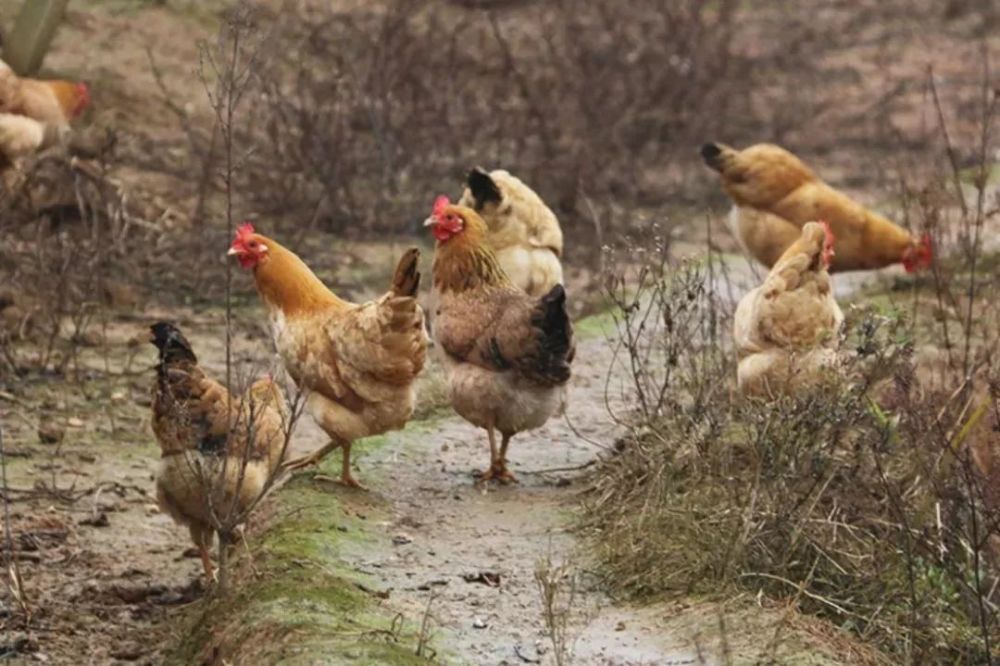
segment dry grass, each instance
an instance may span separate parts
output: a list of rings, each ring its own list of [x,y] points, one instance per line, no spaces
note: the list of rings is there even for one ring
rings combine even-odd
[[[734,395],[735,364],[729,340],[725,285],[715,261],[672,263],[665,248],[625,256],[642,256],[639,268],[614,268],[605,285],[617,312],[619,361],[626,371],[629,414],[614,414],[631,432],[592,476],[585,521],[609,584],[641,599],[667,594],[723,596],[747,592],[790,603],[852,632],[903,663],[984,663],[1000,639],[997,590],[998,474],[979,461],[985,456],[997,460],[996,434],[1000,429],[1000,376],[996,355],[1000,334],[1000,311],[988,294],[1000,284],[979,244],[970,255],[968,242],[929,277],[908,284],[903,292],[849,309],[843,368],[818,389],[771,401],[745,400]],[[922,215],[971,239],[992,213],[982,208],[923,211]]]

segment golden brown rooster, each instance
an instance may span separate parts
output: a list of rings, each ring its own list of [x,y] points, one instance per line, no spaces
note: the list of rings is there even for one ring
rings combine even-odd
[[[415,247],[404,253],[397,266],[389,291],[378,299],[360,304],[349,303],[332,293],[297,255],[270,238],[256,233],[252,224],[241,225],[229,251],[244,268],[252,271],[259,294],[269,313],[274,342],[286,369],[299,388],[308,393],[307,406],[314,419],[332,440],[327,446],[287,464],[290,470],[316,463],[336,447],[343,451],[341,479],[346,485],[361,487],[351,474],[350,455],[353,441],[404,427],[413,412],[415,398],[414,381],[424,365],[428,340],[422,311],[415,299],[421,275],[417,270],[419,252]]]

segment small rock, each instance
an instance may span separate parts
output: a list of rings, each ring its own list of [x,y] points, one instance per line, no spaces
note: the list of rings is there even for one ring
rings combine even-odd
[[[47,418],[39,423],[38,432],[38,437],[41,442],[45,444],[56,444],[62,441],[65,435],[65,429],[60,425],[51,419]]]
[[[620,621],[616,624],[615,629],[615,631],[623,631],[626,629],[626,625],[624,621]]]
[[[348,532],[349,528],[347,526],[341,525],[337,525],[336,529],[341,532]]]
[[[400,534],[393,536],[392,540],[393,544],[398,545],[404,545],[412,543],[413,539],[408,535],[404,533],[400,533]]]
[[[110,522],[106,513],[102,512],[101,513],[85,518],[78,523],[79,525],[97,527],[106,527],[110,526]]]
[[[127,394],[123,391],[116,391],[111,394],[110,399],[112,403],[121,403],[126,400]]]
[[[477,616],[474,619],[472,624],[473,628],[480,629],[484,629],[488,627],[488,624],[483,620]]]
[[[67,425],[72,428],[81,428],[85,425],[84,421],[76,417],[70,417],[67,421]]]
[[[501,575],[497,572],[482,571],[482,572],[464,574],[462,577],[465,582],[470,583],[478,583],[486,585],[489,587],[499,587],[501,582]]]

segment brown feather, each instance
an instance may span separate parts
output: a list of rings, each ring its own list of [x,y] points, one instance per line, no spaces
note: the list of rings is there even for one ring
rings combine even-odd
[[[800,159],[781,147],[771,144],[758,144],[739,151],[723,144],[707,144],[702,149],[702,156],[708,166],[719,173],[723,188],[739,209],[738,234],[750,253],[765,265],[773,266],[775,259],[794,239],[794,233],[784,226],[786,222],[798,230],[809,221],[824,221],[829,223],[837,240],[837,251],[831,267],[832,271],[880,268],[903,260],[907,252],[919,244],[919,239],[881,215],[864,207],[824,182]]]

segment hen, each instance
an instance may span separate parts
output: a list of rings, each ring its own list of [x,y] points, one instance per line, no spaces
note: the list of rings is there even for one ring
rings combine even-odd
[[[286,419],[284,400],[281,391],[271,378],[257,380],[242,397],[235,397],[221,384],[204,374],[188,341],[176,327],[161,321],[151,327],[151,341],[159,350],[152,404],[152,428],[161,449],[161,462],[155,479],[159,506],[178,523],[188,526],[192,540],[199,550],[206,576],[213,579],[213,566],[209,553],[216,531],[223,545],[231,540],[231,528],[243,521],[277,470],[286,445],[284,426]]]
[[[549,292],[553,286],[563,282],[563,273],[560,260],[563,250],[563,236],[557,218],[536,193],[520,180],[504,170],[495,170],[489,173],[480,168],[474,168],[467,176],[467,186],[458,204],[475,210],[487,225],[489,241],[501,266],[514,284],[533,296],[541,296]]]
[[[442,196],[436,200],[432,216],[426,222],[437,240],[433,268],[433,280],[438,304],[434,329],[435,341],[441,348],[449,384],[450,402],[458,414],[473,424],[487,430],[491,460],[489,469],[479,475],[481,480],[496,479],[503,482],[516,480],[507,468],[506,454],[512,435],[542,426],[560,407],[563,389],[569,380],[574,349],[572,327],[566,311],[566,293],[558,283],[540,298],[531,296],[512,283],[489,244],[487,225],[473,209],[451,204]],[[496,431],[501,435],[499,450],[496,441]]]
[[[837,251],[831,267],[832,272],[865,269],[876,269],[900,262],[909,273],[924,268],[931,264],[933,253],[929,235],[916,237],[879,214],[865,208],[819,179],[813,171],[793,154],[774,144],[758,144],[740,151],[719,143],[709,143],[702,147],[701,154],[706,164],[720,174],[723,188],[735,204],[729,218],[735,234],[748,253],[770,268],[797,238],[803,225],[812,220],[826,220],[837,240]]]
[[[741,299],[734,316],[734,336],[740,359],[738,369],[738,386],[744,394],[769,396],[788,392],[811,383],[836,360],[836,348],[844,314],[834,299],[828,267],[833,256],[834,237],[827,224],[811,222],[804,225],[799,239],[791,245],[776,263],[761,286],[752,290]]]
[[[402,428],[412,415],[415,400],[414,381],[424,365],[428,340],[424,327],[423,313],[415,298],[421,277],[417,269],[419,252],[415,247],[404,253],[397,266],[389,291],[378,299],[361,304],[350,303],[334,295],[297,255],[268,237],[257,234],[249,223],[239,227],[229,253],[237,257],[242,267],[252,270],[258,292],[269,313],[274,341],[287,371],[301,391],[307,392],[307,409],[332,442],[313,453],[286,464],[291,470],[316,463],[335,448],[343,448],[341,480],[347,485],[361,487],[350,472],[351,445],[355,440]]]
[[[57,80],[39,80],[19,77],[4,63],[0,60],[0,166],[5,166],[50,144],[69,128],[69,123],[83,112],[89,103],[89,90],[86,84]]]

